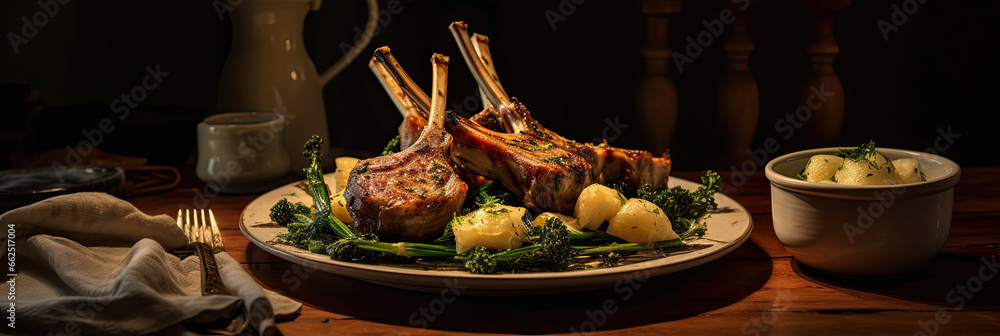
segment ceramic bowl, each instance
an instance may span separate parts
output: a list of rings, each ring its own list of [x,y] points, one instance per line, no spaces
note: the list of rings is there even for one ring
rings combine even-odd
[[[227,113],[210,116],[198,125],[198,156],[196,171],[197,177],[206,183],[206,188],[209,192],[250,193],[268,190],[276,186],[290,171],[290,162],[288,153],[285,147],[285,120],[281,114],[245,112],[247,113]]]
[[[77,166],[73,167],[48,167],[4,170],[0,172],[0,213],[56,196],[80,192],[104,192],[115,194],[121,192],[125,183],[125,172],[121,167],[103,166]]]
[[[947,239],[952,218],[953,190],[960,177],[960,167],[952,161],[940,156],[921,152],[886,148],[876,148],[890,160],[901,158],[917,158],[926,176],[926,181],[888,186],[866,185],[849,185],[807,182],[791,177],[801,171],[810,157],[820,154],[840,154],[839,148],[822,148],[791,153],[774,159],[765,166],[765,173],[771,184],[771,197],[774,229],[778,238],[793,257],[803,264],[824,272],[842,276],[865,278],[884,278],[904,276],[917,271],[936,255]]]

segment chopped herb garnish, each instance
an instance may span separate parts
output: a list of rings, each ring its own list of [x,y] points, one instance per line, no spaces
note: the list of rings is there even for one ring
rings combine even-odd
[[[486,210],[484,211],[492,215],[497,215],[508,212],[509,210],[505,208],[500,208],[496,209],[492,209]]]
[[[845,160],[849,160],[857,162],[864,160],[873,168],[877,170],[881,169],[881,167],[874,163],[878,153],[875,149],[874,141],[869,140],[869,141],[861,145],[861,146],[849,149],[840,149],[841,153],[839,156],[843,157]]]
[[[499,198],[493,195],[491,195],[484,193],[480,193],[480,200],[475,203],[481,208],[486,208],[495,206],[499,204],[500,202]]]
[[[551,163],[553,163],[559,165],[565,165],[565,164],[569,159],[569,157],[565,155],[561,155],[557,156],[547,157],[544,161]]]

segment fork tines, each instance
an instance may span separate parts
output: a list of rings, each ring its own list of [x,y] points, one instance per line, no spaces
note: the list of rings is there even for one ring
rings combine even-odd
[[[207,244],[215,251],[225,251],[225,247],[221,235],[214,213],[211,209],[179,209],[177,216],[177,224],[187,236],[189,243],[199,242]]]

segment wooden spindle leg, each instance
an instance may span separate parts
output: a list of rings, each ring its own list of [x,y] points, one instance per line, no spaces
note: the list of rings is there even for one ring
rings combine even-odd
[[[646,71],[641,78],[637,91],[636,103],[637,113],[636,118],[642,131],[646,149],[655,155],[659,155],[665,152],[669,146],[674,130],[677,118],[677,93],[675,85],[668,75],[668,66],[673,50],[668,47],[667,27],[670,15],[681,10],[681,0],[642,0],[642,12],[646,19],[647,27],[647,36],[642,52],[646,65]]]
[[[759,114],[759,97],[755,79],[748,66],[748,59],[755,46],[747,31],[747,24],[749,13],[754,1],[740,2],[725,0],[726,5],[724,10],[730,10],[734,15],[734,19],[724,32],[723,46],[728,58],[728,65],[720,79],[718,90],[718,104],[717,111],[718,121],[725,148],[725,163],[734,163],[744,159],[753,139]]]
[[[800,105],[795,112],[797,117],[802,123],[806,142],[812,147],[836,145],[843,125],[844,113],[844,93],[840,80],[833,69],[832,64],[839,51],[833,32],[835,15],[838,11],[850,5],[850,0],[802,0],[810,19],[810,40],[805,49],[812,64],[805,77],[800,90]]]

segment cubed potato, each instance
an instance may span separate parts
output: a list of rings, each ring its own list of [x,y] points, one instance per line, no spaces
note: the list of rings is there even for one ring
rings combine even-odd
[[[580,195],[575,206],[574,216],[578,221],[581,228],[589,230],[596,230],[603,222],[611,219],[619,210],[625,201],[625,197],[613,189],[603,185],[594,183],[590,185],[583,190]]]
[[[672,229],[672,225],[669,219],[657,205],[642,199],[634,198],[627,201],[610,221],[607,233],[632,243],[648,243],[676,239],[680,237]]]
[[[925,174],[922,171],[919,161],[913,158],[903,158],[901,159],[893,160],[892,162],[895,168],[896,175],[898,179],[899,183],[912,183],[926,180]]]
[[[833,155],[815,155],[809,159],[804,169],[803,174],[808,182],[817,182],[830,181],[830,178],[834,176],[844,160],[843,158]]]
[[[347,203],[343,194],[343,189],[332,196],[331,197],[331,211],[333,215],[343,222],[348,224],[354,222],[349,212],[346,207]]]
[[[478,246],[482,246],[492,249],[505,250],[520,247],[527,236],[527,227],[523,219],[526,208],[500,205],[491,207],[482,208],[460,217],[451,225],[456,241],[456,250],[460,255]]]
[[[835,182],[841,184],[864,185],[888,185],[897,183],[896,170],[892,163],[885,156],[877,152],[871,160],[864,159],[855,161],[846,158],[834,177]]]
[[[334,188],[333,192],[339,192],[345,189],[350,172],[360,159],[352,157],[336,157],[335,162],[336,167],[334,174]]]
[[[535,227],[544,225],[547,220],[554,217],[560,219],[564,225],[565,225],[569,228],[579,231],[582,230],[577,219],[572,217],[557,213],[548,212],[544,212],[535,218],[532,223],[532,226]]]

